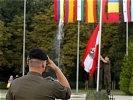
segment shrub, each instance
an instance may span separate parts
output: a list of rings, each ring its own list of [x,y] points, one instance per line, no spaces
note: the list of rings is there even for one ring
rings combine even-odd
[[[132,75],[129,86],[129,90],[130,94],[133,94],[133,68],[132,71]]]
[[[0,81],[0,89],[6,89],[6,87],[7,83],[2,81]]]
[[[120,75],[120,89],[126,93],[129,94],[133,93],[132,90],[133,92],[133,81],[132,77],[133,63],[133,59],[132,61],[133,57],[133,43],[130,43],[129,46],[129,55],[127,56],[125,56],[123,63],[123,64]]]

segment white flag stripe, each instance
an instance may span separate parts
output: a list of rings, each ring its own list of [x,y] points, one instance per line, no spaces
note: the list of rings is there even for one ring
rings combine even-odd
[[[89,53],[85,59],[84,63],[84,67],[85,65],[84,69],[86,72],[90,72],[91,67],[92,69],[93,60],[89,55]]]
[[[81,0],[77,0],[77,20],[80,21],[81,21]]]
[[[124,22],[128,22],[128,18],[127,15],[128,17],[127,10],[127,0],[123,0],[123,12],[124,18]]]
[[[96,43],[95,48],[97,44],[98,46],[99,42],[99,32],[98,30],[97,40],[96,38]]]
[[[90,51],[84,61],[84,67],[85,65],[84,69],[86,72],[90,72],[91,68],[92,70],[93,63],[93,59],[90,55],[90,52],[92,51]],[[96,49],[96,47],[99,43],[99,30],[98,32],[96,42],[94,50],[97,50]],[[95,55],[95,51],[94,52]],[[93,56],[94,58],[94,55]]]

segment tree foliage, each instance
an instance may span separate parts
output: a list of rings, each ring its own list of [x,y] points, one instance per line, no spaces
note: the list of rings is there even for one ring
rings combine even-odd
[[[23,16],[23,0],[1,0],[0,3],[0,16],[5,23],[5,24],[10,23],[13,19],[15,15],[22,16]]]
[[[127,55],[129,56],[125,55],[125,60],[124,58],[123,65],[121,70],[120,79],[120,89],[127,93],[128,94],[133,94],[133,60],[130,59],[133,59],[133,42],[131,42],[129,46],[129,55]]]
[[[7,40],[6,33],[6,27],[4,26],[4,22],[0,20],[0,48],[2,48],[3,48],[4,42],[5,41]],[[4,59],[4,53],[3,55],[2,49],[0,49],[0,61],[1,59],[0,66],[2,66],[4,62],[5,57]]]
[[[0,2],[0,38],[0,49],[1,47],[0,54],[0,61],[1,59],[0,66],[0,76],[7,75],[4,77],[8,77],[11,74],[21,74],[22,72],[22,64],[23,42],[23,7],[24,1],[22,0],[5,0]],[[54,23],[54,14],[53,1],[51,0],[27,0],[26,8],[26,58],[30,48],[39,47],[44,49],[53,60],[57,63],[58,58],[59,54],[58,49],[59,49],[58,44],[57,34],[58,32],[58,23]],[[103,56],[108,55],[110,56],[112,67],[112,79],[118,84],[123,58],[125,54],[126,47],[125,40],[126,36],[125,23],[104,23],[102,27],[102,38],[101,53]],[[70,80],[75,82],[76,78],[77,56],[77,41],[78,23],[76,22],[74,23],[65,23],[63,29],[63,36],[61,41],[60,56],[60,66],[63,72],[67,77]],[[81,64],[86,44],[92,32],[95,28],[97,24],[92,24],[88,23],[80,22],[80,29],[79,58],[80,56],[79,63],[79,80],[80,82],[84,82],[86,77],[88,77],[88,74],[86,74],[81,66]],[[133,34],[131,34],[133,30],[133,24],[129,22],[129,40],[133,39]]]

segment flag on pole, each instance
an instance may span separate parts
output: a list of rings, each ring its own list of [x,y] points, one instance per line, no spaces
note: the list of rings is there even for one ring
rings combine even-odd
[[[64,18],[64,22],[68,22],[68,17],[69,5],[69,1],[67,0],[64,1],[65,9]]]
[[[57,0],[54,0],[54,21],[57,22],[58,22],[58,4]]]
[[[67,0],[69,1],[68,4],[69,5],[68,8],[68,22],[74,22],[74,0]]]
[[[100,20],[100,7],[101,1],[99,0],[97,0],[97,17],[98,23]],[[102,8],[103,8],[103,7],[102,6]],[[102,10],[102,12],[103,12],[103,11]]]
[[[133,0],[131,0],[131,22],[133,22]]]
[[[105,23],[107,22],[107,10],[106,12],[107,6],[107,0],[102,0],[102,22]],[[97,18],[99,23],[100,19],[100,10],[101,6],[100,8],[101,3],[100,5],[101,1],[99,0],[97,0]]]
[[[84,20],[84,0],[77,0],[77,20],[79,21]]]
[[[89,39],[85,50],[84,55],[82,62],[82,67],[83,65],[84,70],[90,74],[90,76],[93,76],[94,72],[95,72],[98,61],[98,57],[99,45],[99,34],[98,36],[99,30],[99,24],[98,24],[94,31],[92,33]]]
[[[60,21],[64,22],[64,0],[60,0],[60,9],[59,7],[60,11],[60,17],[59,21],[62,20]]]
[[[54,20],[55,22],[59,22],[60,20],[63,21],[64,21],[64,0],[54,0]]]
[[[65,6],[65,16],[64,16],[64,22],[68,22],[68,23],[70,22],[71,23],[74,22],[77,16],[74,16],[75,13],[77,13],[77,11],[75,9],[77,9],[75,6],[77,4],[77,1],[76,0],[66,0],[64,1],[65,4],[64,5]],[[74,13],[74,12],[76,12]]]
[[[131,0],[131,22],[133,22],[133,0]]]
[[[107,16],[106,12],[107,0],[103,0],[103,2],[102,7],[103,5],[102,10],[102,22],[107,22]],[[100,10],[99,9],[99,11],[100,11]],[[100,17],[99,16],[99,18],[100,18]]]
[[[85,5],[86,3],[85,10],[86,14],[85,18],[85,22],[92,23],[98,22],[96,20],[96,0],[86,0]]]
[[[123,12],[124,18],[124,22],[130,22],[131,21],[130,8],[130,0],[123,0]]]
[[[108,22],[119,22],[119,0],[108,0]]]
[[[77,15],[78,3],[77,5],[78,0],[74,0],[74,21],[77,21]]]

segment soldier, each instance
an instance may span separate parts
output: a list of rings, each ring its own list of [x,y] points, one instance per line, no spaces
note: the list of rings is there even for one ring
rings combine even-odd
[[[6,96],[6,100],[55,100],[55,98],[60,99],[69,99],[71,95],[71,91],[70,86],[66,78],[59,68],[55,64],[44,52],[44,51],[38,48],[35,48],[30,50],[29,55],[27,61],[27,62],[29,66],[29,71],[27,75],[20,77],[14,80],[11,86],[8,91]],[[44,73],[46,66],[46,62],[50,68],[54,70],[57,76],[58,81],[56,81],[52,79],[44,79],[42,76],[43,71]]]
[[[110,61],[108,56],[107,55],[104,59],[101,55],[101,59],[104,63],[103,62],[104,75],[104,85],[106,89],[108,96],[110,94],[111,88],[111,70],[110,72],[111,65]]]

